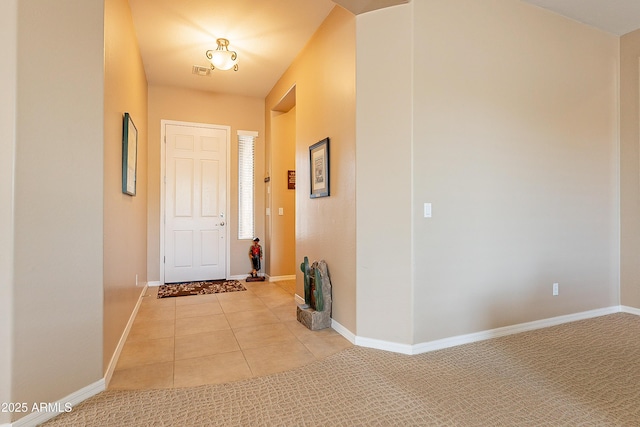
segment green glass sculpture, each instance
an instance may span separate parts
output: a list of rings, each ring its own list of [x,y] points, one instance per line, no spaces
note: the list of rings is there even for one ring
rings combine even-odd
[[[322,290],[322,279],[321,274],[318,268],[309,267],[308,257],[304,256],[304,262],[299,266],[304,275],[304,296],[306,305],[318,311],[324,311],[324,300]],[[315,284],[314,289],[312,289],[312,282]]]
[[[311,295],[310,286],[311,286],[309,278],[309,264],[308,259],[305,255],[304,262],[300,266],[301,271],[303,272],[304,278],[304,297],[306,305],[311,306]]]

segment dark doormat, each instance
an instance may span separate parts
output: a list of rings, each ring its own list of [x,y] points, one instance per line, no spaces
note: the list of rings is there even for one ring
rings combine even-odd
[[[181,296],[200,295],[230,292],[245,291],[246,289],[238,280],[212,280],[210,281],[186,282],[161,285],[158,290],[158,298],[176,297]]]

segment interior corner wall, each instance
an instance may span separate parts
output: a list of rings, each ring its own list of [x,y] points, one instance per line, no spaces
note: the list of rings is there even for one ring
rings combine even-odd
[[[620,227],[621,241],[621,304],[640,309],[640,155],[639,145],[640,141],[640,29],[625,35],[620,38],[620,189],[621,223]]]
[[[13,248],[14,206],[14,165],[16,134],[15,130],[16,114],[17,59],[16,55],[17,41],[17,0],[6,0],[0,7],[0,58],[3,58],[0,68],[0,121],[0,402],[11,402],[12,359],[13,347],[13,291],[14,281],[13,274],[14,252]],[[9,412],[0,411],[0,425],[7,424],[12,420]]]
[[[296,107],[285,113],[271,113],[271,152],[277,154],[271,158],[270,182],[266,184],[270,189],[268,196],[271,216],[269,246],[265,256],[269,256],[265,263],[268,274],[273,277],[288,276],[295,275],[297,271],[295,253],[296,244],[295,235],[295,207],[296,201],[295,190],[288,189],[288,170],[295,170],[296,130]],[[259,186],[261,181],[258,176],[257,182]],[[283,214],[279,215],[281,207]]]
[[[102,379],[103,247],[103,196],[104,20],[104,0],[20,0],[17,4],[17,57],[15,181],[14,272],[12,402],[26,402],[30,409],[34,402],[54,402]],[[46,64],[44,74],[42,66],[34,66],[35,57],[38,64]],[[14,414],[14,419],[26,414]]]
[[[412,290],[413,286],[412,247],[412,103],[412,3],[357,15],[357,140],[356,144],[357,196],[357,336],[404,344],[412,344],[413,324]],[[380,51],[393,52],[393,66],[380,66]]]
[[[139,297],[147,281],[147,87],[145,72],[139,50],[128,0],[105,0],[104,35],[104,271],[103,275],[104,297],[104,370],[107,370]],[[129,113],[138,131],[136,196],[130,196],[122,192],[122,158],[123,116],[125,112]]]
[[[271,138],[270,118],[273,108],[295,83],[296,97],[296,261],[298,265],[306,255],[311,261],[324,259],[327,263],[333,288],[333,308],[332,317],[344,327],[355,333],[356,321],[355,215],[356,211],[355,173],[355,16],[340,7],[335,7],[308,43],[267,96],[264,115],[267,122],[266,137]],[[310,199],[309,160],[309,147],[326,137],[330,137],[330,197]],[[296,294],[304,296],[301,272],[296,268],[297,280]]]
[[[618,80],[619,38],[518,0],[501,0],[488,3],[474,0],[414,1],[414,3],[414,185],[415,327],[416,344],[500,327],[619,305],[619,289]],[[637,205],[637,145],[629,149],[631,168],[628,180],[634,179]],[[417,214],[423,202],[432,203],[432,219]],[[552,296],[552,283],[559,282],[559,296]]]
[[[264,100],[259,98],[222,94],[204,91],[158,86],[151,85],[148,93],[149,117],[148,178],[149,182],[148,195],[148,281],[158,281],[160,269],[160,232],[161,120],[170,120],[231,126],[230,143],[230,207],[231,211],[228,216],[230,227],[230,276],[246,275],[250,268],[250,261],[247,254],[252,241],[238,239],[238,145],[237,130],[256,131],[260,134],[256,140],[255,163],[256,186],[255,191],[256,210],[255,227],[257,235],[264,235],[264,216],[259,214],[264,212],[265,188],[263,183],[265,158]]]

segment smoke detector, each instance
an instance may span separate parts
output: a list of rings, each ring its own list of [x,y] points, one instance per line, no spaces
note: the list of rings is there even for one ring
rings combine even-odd
[[[200,76],[210,76],[212,70],[208,67],[204,67],[196,65],[192,65],[192,74]]]

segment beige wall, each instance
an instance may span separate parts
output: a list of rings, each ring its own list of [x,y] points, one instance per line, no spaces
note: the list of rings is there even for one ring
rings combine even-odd
[[[639,68],[640,54],[640,30],[621,36],[620,43],[620,186],[621,258],[621,301],[623,305],[640,308],[640,224],[639,220],[640,216],[640,152],[639,148],[640,134],[640,72]]]
[[[619,234],[617,126],[618,38],[516,0],[493,1],[491,6],[472,0],[413,2],[413,21],[405,23],[414,28],[414,87],[413,194],[415,279],[414,284],[415,342],[421,342],[615,305],[619,303]],[[433,219],[421,218],[422,203],[433,202]],[[560,296],[552,297],[553,282],[560,283]]]
[[[412,48],[411,5],[386,9],[357,16],[357,23],[357,214],[357,336],[407,344],[412,341],[412,283],[412,129]],[[392,64],[380,65],[380,51],[393,52]]]
[[[272,109],[294,84],[296,85],[296,264],[300,263],[305,255],[312,261],[323,259],[327,262],[333,286],[333,318],[349,330],[356,331],[355,206],[355,19],[353,14],[336,6],[304,49],[274,87],[266,99],[267,138],[271,138],[270,117]],[[325,138],[330,137],[330,174],[331,196],[326,198],[309,199],[309,146]],[[301,272],[297,268],[297,295],[304,295]]]
[[[148,205],[148,281],[158,281],[160,269],[159,259],[160,249],[160,204],[161,120],[170,120],[231,126],[230,179],[230,224],[231,276],[248,274],[250,263],[247,253],[252,241],[237,239],[237,209],[238,205],[237,172],[237,130],[258,131],[259,135],[256,141],[256,167],[255,171],[256,181],[256,232],[259,236],[264,234],[264,193],[264,103],[262,99],[219,94],[209,92],[179,89],[166,87],[150,86],[148,103],[149,107],[149,125],[148,178],[149,182]]]
[[[491,8],[472,0],[415,2],[358,16],[357,142],[358,222],[358,336],[406,344],[413,344],[619,304],[619,257],[617,107],[618,40],[613,36],[515,0],[494,1]],[[375,67],[379,49],[397,52],[393,67]],[[423,203],[432,203],[433,218],[423,218]],[[560,283],[560,296],[552,297],[552,283]],[[393,91],[384,83],[394,81]],[[377,178],[376,170],[388,171]]]
[[[103,0],[19,0],[18,5],[17,34],[17,102],[16,117],[14,289],[13,312],[14,328],[12,402],[54,402],[102,378],[103,248],[103,109],[104,105],[103,70]]]
[[[16,137],[15,129],[16,115],[16,96],[17,76],[16,72],[17,26],[17,0],[6,0],[0,7],[0,75],[0,139],[0,402],[11,402],[12,365],[11,356],[13,349],[13,265],[14,257],[13,253],[14,199],[13,191],[14,185],[14,161]],[[10,413],[0,411],[0,425],[11,422]]]
[[[296,141],[297,197],[297,264],[304,255],[328,261],[334,285],[334,318],[358,336],[413,343],[618,304],[621,291],[623,304],[640,308],[638,282],[639,149],[638,66],[640,31],[619,39],[514,0],[498,0],[489,9],[474,0],[421,1],[357,17],[358,99],[355,94],[356,18],[337,7],[264,102],[260,100],[160,87],[149,87],[149,110],[146,118],[139,60],[134,49],[118,50],[132,38],[124,0],[98,0],[5,0],[0,19],[0,133],[0,309],[0,401],[53,402],[100,379],[115,340],[131,310],[137,290],[132,286],[144,255],[144,233],[136,228],[132,262],[119,274],[119,224],[127,219],[143,225],[142,193],[131,199],[116,193],[122,111],[131,111],[143,138],[148,116],[148,171],[147,207],[148,281],[159,280],[160,119],[232,125],[232,177],[236,162],[235,130],[259,130],[259,156],[270,133],[271,109],[293,84],[297,85]],[[327,136],[331,137],[332,196],[318,201],[308,199],[308,146]],[[232,244],[232,274],[246,273],[246,241]],[[394,67],[374,67],[382,45],[398,53]],[[264,196],[258,169],[258,212],[264,212]],[[422,218],[422,203],[433,202],[433,219]],[[120,90],[120,84],[129,89],[121,101],[104,93]],[[551,297],[551,282],[560,282],[560,297]],[[620,111],[620,147],[617,153],[617,105]],[[258,234],[264,232],[264,216],[257,215]],[[622,95],[617,104],[618,57]],[[33,60],[46,64],[46,79]],[[0,413],[0,423],[16,420]],[[132,64],[137,72],[120,74]],[[297,294],[303,294],[299,272]]]
[[[107,369],[139,296],[146,283],[147,267],[147,223],[147,82],[138,47],[128,0],[107,0],[105,4],[104,67],[104,271],[104,369]],[[138,153],[136,193],[133,197],[122,193],[122,153],[123,115],[126,111],[130,114],[138,131]],[[136,274],[138,278],[138,287],[136,287]]]
[[[273,277],[295,275],[297,271],[295,253],[296,244],[295,235],[295,207],[296,199],[295,190],[288,190],[288,170],[295,170],[296,154],[296,111],[295,107],[285,113],[271,112],[271,152],[275,154],[271,157],[270,182],[266,185],[271,188],[267,198],[267,207],[271,207],[271,216],[266,218],[269,230],[268,247],[266,251],[267,259],[266,268],[269,275]],[[283,208],[283,215],[279,215],[279,208]]]

